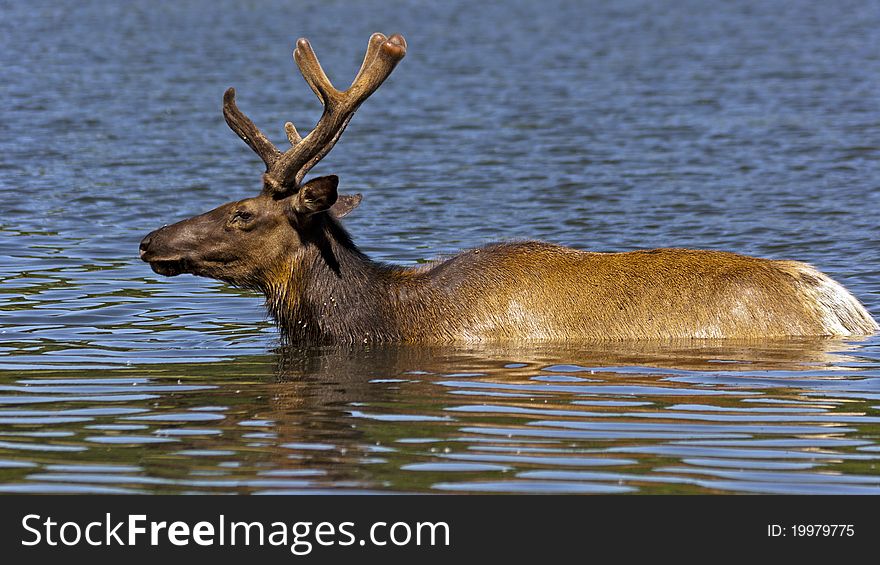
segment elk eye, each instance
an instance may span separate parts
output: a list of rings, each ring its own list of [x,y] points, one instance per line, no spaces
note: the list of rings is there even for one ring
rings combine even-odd
[[[233,214],[232,219],[233,221],[238,220],[245,222],[251,221],[253,214],[245,210],[236,210]]]

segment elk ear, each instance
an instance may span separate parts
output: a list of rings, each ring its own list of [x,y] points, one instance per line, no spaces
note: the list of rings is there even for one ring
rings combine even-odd
[[[309,215],[328,210],[336,203],[338,196],[337,192],[338,178],[335,174],[327,176],[315,178],[304,184],[293,198],[292,206],[294,211],[300,214]]]
[[[363,194],[357,193],[352,195],[345,194],[339,195],[335,204],[330,208],[330,212],[335,218],[340,219],[347,215],[361,203]]]

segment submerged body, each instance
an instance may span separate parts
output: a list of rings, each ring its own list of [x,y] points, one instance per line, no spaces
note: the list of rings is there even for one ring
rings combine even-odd
[[[611,253],[585,252],[553,244],[531,241],[494,244],[461,253],[447,260],[410,269],[372,262],[357,250],[334,219],[327,218],[324,252],[317,247],[297,249],[285,274],[279,274],[266,292],[270,309],[286,337],[294,341],[396,341],[595,340],[710,338],[755,338],[810,335],[847,336],[873,333],[879,326],[848,290],[806,263],[760,259],[727,252],[673,249]]]

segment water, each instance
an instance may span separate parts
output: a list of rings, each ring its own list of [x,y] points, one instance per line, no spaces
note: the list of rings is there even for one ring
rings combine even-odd
[[[876,217],[880,171],[880,8],[863,2],[801,3],[510,2],[495,7],[463,2],[384,2],[3,2],[0,13],[0,492],[264,492],[880,493],[880,339],[440,347],[402,346],[281,350],[258,297],[194,277],[160,278],[137,259],[137,243],[147,231],[258,191],[260,162],[226,127],[219,112],[222,91],[234,84],[241,107],[280,145],[288,118],[307,131],[321,108],[296,72],[289,55],[297,35],[309,36],[328,73],[341,86],[354,76],[370,32],[404,33],[410,54],[387,82],[360,110],[339,144],[314,173],[339,173],[344,190],[364,192],[364,204],[344,221],[362,248],[378,259],[410,264],[501,238],[538,238],[598,251],[686,245],[809,261],[846,285],[876,314],[880,311],[880,250]]]

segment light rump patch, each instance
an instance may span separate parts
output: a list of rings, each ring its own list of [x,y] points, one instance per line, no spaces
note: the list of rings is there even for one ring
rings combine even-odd
[[[867,312],[853,295],[840,284],[814,268],[809,264],[798,264],[799,285],[805,296],[805,302],[815,306],[816,314],[819,318],[825,330],[824,335],[839,336],[848,336],[863,330],[861,333],[870,333],[880,329],[877,323]]]

